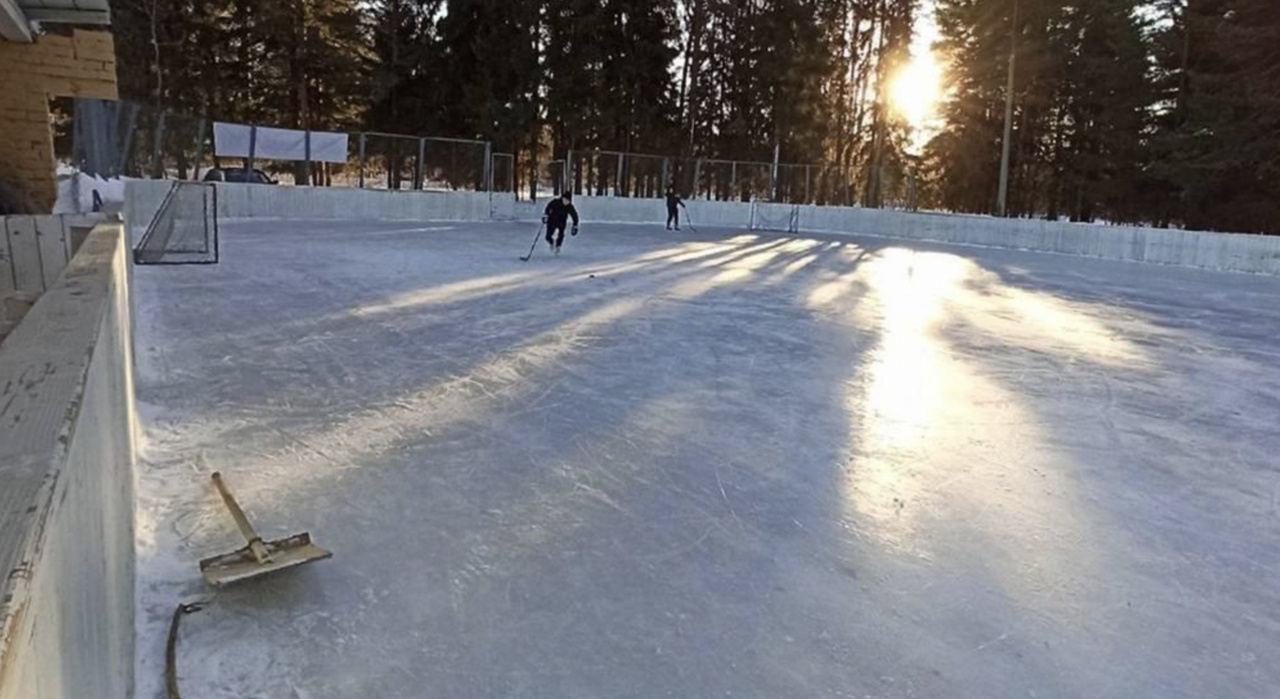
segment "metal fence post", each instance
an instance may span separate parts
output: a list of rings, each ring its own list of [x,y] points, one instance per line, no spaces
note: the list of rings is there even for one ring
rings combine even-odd
[[[663,158],[662,173],[660,189],[659,197],[666,193],[665,192],[668,186],[669,178],[669,158]]]
[[[192,179],[194,181],[199,181],[199,176],[203,153],[206,122],[206,118],[201,118],[197,129],[196,138],[196,147],[195,156]]]
[[[302,185],[307,186],[311,185],[311,138],[310,129],[304,130],[304,140],[305,158],[304,171]]]
[[[810,165],[805,165],[805,199],[804,203],[806,204],[810,203]]]
[[[771,201],[778,201],[779,185],[778,171],[779,167],[780,145],[775,145],[775,149],[771,173]]]
[[[574,153],[572,149],[568,149],[566,153],[564,168],[564,182],[562,186],[561,195],[565,192],[574,192],[574,170],[573,166],[574,160]]]
[[[153,140],[152,157],[152,178],[157,179],[163,179],[162,145],[168,110],[164,110],[159,113]]]
[[[418,143],[418,147],[417,158],[415,162],[415,181],[414,190],[420,190],[425,189],[424,179],[426,170],[425,167],[425,148],[426,138],[419,138]]]
[[[730,201],[736,201],[738,197],[736,174],[736,161],[731,161],[730,194]]]
[[[617,153],[617,165],[615,175],[615,196],[619,197],[623,196],[623,175],[624,159],[622,151]]]
[[[702,159],[700,158],[695,160],[695,170],[693,183],[692,196],[693,200],[697,198],[699,188]]]
[[[485,191],[492,192],[492,154],[490,141],[485,141],[484,151],[483,178]]]
[[[253,181],[249,179],[249,173],[252,173],[254,169],[254,159],[256,151],[256,125],[250,125],[250,138],[248,156],[245,163],[246,175],[246,181]]]
[[[110,175],[115,176],[128,174],[129,161],[132,153],[137,115],[139,109],[135,103],[127,102],[125,111],[127,115],[124,120],[125,121],[124,136],[116,166]]]
[[[359,188],[365,188],[365,172],[366,150],[366,134],[360,131],[359,136]]]

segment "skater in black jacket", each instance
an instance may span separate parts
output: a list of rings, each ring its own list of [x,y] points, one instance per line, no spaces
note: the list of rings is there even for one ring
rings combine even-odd
[[[573,222],[572,235],[577,236],[579,225],[579,215],[572,203],[572,193],[567,191],[562,194],[560,198],[554,199],[547,204],[542,221],[546,226],[546,240],[554,253],[558,255],[560,248],[563,243],[568,218],[572,217]]]
[[[667,230],[671,230],[673,222],[675,230],[679,231],[679,212],[678,207],[684,207],[685,205],[677,193],[675,189],[674,185],[669,185],[666,195],[666,201],[668,217],[666,226]]]

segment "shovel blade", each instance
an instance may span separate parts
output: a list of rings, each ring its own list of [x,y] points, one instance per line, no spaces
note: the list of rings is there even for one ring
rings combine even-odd
[[[264,542],[269,555],[268,560],[259,563],[248,547],[229,553],[205,559],[200,562],[200,569],[206,582],[215,588],[255,578],[323,559],[330,558],[332,553],[313,544],[309,534],[305,532],[282,539]]]

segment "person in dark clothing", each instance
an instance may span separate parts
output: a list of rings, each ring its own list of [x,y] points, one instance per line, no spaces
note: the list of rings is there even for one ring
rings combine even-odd
[[[544,211],[543,222],[546,226],[546,239],[553,252],[558,255],[561,246],[563,242],[568,218],[572,217],[573,225],[571,234],[575,237],[578,233],[579,223],[579,215],[572,203],[572,192],[565,191],[560,197],[549,202]]]
[[[666,226],[667,230],[671,230],[674,222],[675,230],[679,231],[679,212],[678,207],[684,207],[685,205],[675,190],[674,186],[669,186],[666,193],[666,201],[668,217]]]
[[[4,182],[0,180],[0,216],[19,214],[27,213],[26,208],[16,192],[16,187],[12,188]]]

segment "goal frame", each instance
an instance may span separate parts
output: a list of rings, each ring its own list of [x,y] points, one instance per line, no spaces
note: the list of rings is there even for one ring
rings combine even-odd
[[[212,183],[179,180],[173,182],[149,223],[145,232],[133,250],[134,265],[166,265],[217,264],[220,259],[220,239],[218,223],[218,186]],[[157,233],[163,217],[174,204],[178,191],[184,187],[198,187],[207,194],[202,197],[201,214],[206,227],[205,234],[209,244],[204,252],[156,250],[147,249]]]
[[[780,232],[794,234],[799,233],[800,204],[793,204],[773,203],[752,201],[750,213],[750,231]],[[761,204],[768,204],[790,206],[786,214],[787,220],[785,228],[774,220],[765,219],[760,209]]]

